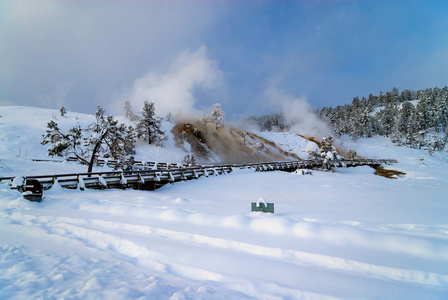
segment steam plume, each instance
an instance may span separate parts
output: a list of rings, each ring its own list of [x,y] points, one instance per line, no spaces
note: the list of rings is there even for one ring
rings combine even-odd
[[[218,87],[222,81],[222,72],[220,71],[216,62],[208,58],[206,47],[203,46],[194,52],[186,51],[180,54],[166,72],[161,72],[151,71],[143,77],[136,80],[127,95],[126,99],[129,99],[134,107],[139,108],[143,106],[143,101],[148,100],[154,102],[157,114],[163,116],[171,112],[174,117],[178,119],[184,116],[198,116],[201,112],[194,106],[197,100],[193,92],[196,89],[212,89]]]
[[[291,131],[302,135],[315,137],[319,139],[327,135],[332,132],[329,126],[321,120],[320,120],[315,111],[307,101],[303,98],[295,98],[280,91],[273,87],[272,87],[267,90],[266,95],[271,101],[271,102],[281,106],[286,121],[291,127]]]

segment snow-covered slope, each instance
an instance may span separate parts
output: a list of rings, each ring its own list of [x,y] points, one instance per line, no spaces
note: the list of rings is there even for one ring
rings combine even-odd
[[[87,167],[68,163],[34,162],[35,159],[44,160],[63,160],[62,158],[54,157],[49,157],[47,153],[47,145],[42,145],[41,143],[47,128],[47,123],[51,120],[57,122],[61,130],[66,132],[75,125],[80,124],[83,128],[94,122],[94,116],[80,113],[68,112],[65,116],[61,117],[58,110],[47,109],[28,107],[0,107],[0,161],[5,168],[0,168],[0,176],[13,176],[22,174],[21,166],[24,164],[17,164],[16,161],[26,161],[28,175],[41,174],[44,168],[52,169],[52,173],[76,172],[85,172]],[[158,147],[139,141],[136,146],[137,153],[136,158],[145,161],[176,162],[181,162],[186,153],[174,146],[174,139],[170,131],[175,124],[163,121],[162,130],[166,131],[168,139],[165,143],[165,148]],[[129,122],[123,117],[117,116],[118,121],[124,123]]]
[[[93,122],[93,116],[68,112],[65,117],[61,117],[57,110],[27,107],[4,107],[0,106],[0,151],[2,159],[19,157],[24,158],[35,158],[48,159],[47,151],[47,147],[40,144],[42,141],[42,136],[45,132],[47,124],[50,120],[55,119],[61,130],[67,130],[78,123],[83,127]]]
[[[256,134],[268,140],[275,141],[276,144],[281,147],[283,151],[297,155],[300,159],[309,159],[309,153],[318,149],[318,145],[314,142],[308,140],[299,135],[294,133],[278,132],[256,132]]]
[[[386,108],[386,106],[375,106],[370,114],[371,115],[373,116],[379,112]],[[419,100],[413,100],[409,101],[412,105],[417,106],[419,102]],[[398,109],[402,109],[402,106],[404,102],[403,103],[399,103],[397,107]]]
[[[188,144],[188,140],[179,142],[179,137],[172,132],[176,124],[163,120],[161,129],[165,132],[167,140],[163,142],[163,148],[148,144],[143,141],[137,141],[135,160],[177,163],[181,163],[184,157],[188,153],[194,154],[199,163],[217,163],[221,162],[236,163],[255,161],[287,160],[307,157],[305,147],[314,148],[315,144],[295,134],[271,133],[260,133],[254,134],[231,128],[226,127],[216,130],[214,126],[195,126],[196,130],[201,130],[206,142],[200,143],[190,139],[189,141],[202,145],[208,152],[205,156],[195,147]],[[42,136],[46,131],[48,122],[53,119],[64,133],[79,123],[83,128],[94,122],[94,116],[80,113],[68,112],[65,116],[61,116],[58,110],[27,107],[0,107],[0,158],[3,168],[0,168],[0,176],[13,176],[22,174],[21,164],[16,164],[17,160],[27,161],[27,175],[42,174],[42,166],[46,165],[56,173],[70,172],[71,168],[79,172],[86,172],[86,167],[67,163],[62,164],[49,162],[37,162],[33,160],[64,160],[57,157],[52,158],[47,155],[47,145],[42,145]],[[117,116],[118,122],[133,125],[125,117]],[[262,142],[263,149],[257,153],[256,146]],[[278,146],[272,139],[280,141]],[[179,136],[183,132],[177,132]]]
[[[448,299],[448,293],[448,170],[448,156],[446,152],[429,153],[424,151],[395,146],[385,138],[372,138],[354,143],[348,140],[341,141],[346,148],[354,148],[362,157],[397,158],[399,163],[388,167],[407,173],[395,180],[374,175],[374,170],[368,167],[337,169],[335,173],[314,171],[304,176],[292,173],[239,171],[227,175],[171,184],[155,191],[115,190],[63,190],[57,186],[46,192],[42,203],[28,202],[6,184],[0,184],[0,299],[53,299],[58,298],[128,299]],[[16,157],[17,149],[8,153],[9,146],[2,143],[0,151],[0,164],[6,156],[9,165],[26,173],[31,172],[28,160]],[[275,214],[250,213],[250,204],[261,197],[275,204]],[[0,127],[0,135],[16,148],[13,136],[21,136],[22,141],[32,140],[37,132],[16,130],[4,133]],[[68,170],[77,169],[75,164],[40,164],[40,171],[46,173],[61,165]],[[289,135],[276,134],[263,137],[285,146]],[[14,121],[2,112],[1,127]],[[41,145],[29,144],[29,149],[39,149]],[[42,117],[43,127],[47,119],[46,115]],[[291,142],[287,147],[295,148]]]

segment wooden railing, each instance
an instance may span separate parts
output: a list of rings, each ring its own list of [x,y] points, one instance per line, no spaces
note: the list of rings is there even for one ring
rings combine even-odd
[[[203,176],[207,177],[209,176],[220,175],[232,172],[237,169],[252,169],[256,171],[273,171],[277,170],[288,171],[294,171],[298,169],[310,169],[336,167],[352,167],[368,165],[374,167],[384,164],[396,163],[398,161],[391,159],[356,159],[354,160],[343,160],[328,162],[321,160],[313,160],[291,161],[260,163],[236,164],[209,165],[197,166],[179,166],[175,164],[154,164],[151,169],[126,171],[118,171],[83,173],[39,175],[24,177],[24,179],[37,179],[42,185],[44,189],[48,189],[56,183],[65,188],[119,188],[154,189],[161,185],[171,182],[196,179]],[[13,181],[15,177],[0,177],[0,181]]]

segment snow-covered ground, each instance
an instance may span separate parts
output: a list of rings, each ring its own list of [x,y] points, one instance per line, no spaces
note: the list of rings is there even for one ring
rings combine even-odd
[[[372,116],[376,115],[376,114],[384,109],[385,109],[386,106],[375,106],[370,114]],[[414,105],[415,108],[418,105],[419,101],[420,100],[411,100],[410,103]],[[403,103],[399,103],[397,107],[398,109],[402,109],[402,106],[404,102]]]
[[[319,148],[318,147],[317,144],[306,139],[294,133],[280,132],[254,132],[259,136],[271,141],[275,141],[275,142],[283,151],[297,155],[300,159],[309,159],[309,153]]]
[[[313,171],[311,176],[277,171],[263,173],[240,171],[231,174],[171,184],[155,191],[117,190],[64,190],[57,186],[46,192],[42,203],[33,203],[23,199],[19,193],[0,183],[0,299],[44,299],[63,298],[116,299],[448,299],[448,156],[446,152],[436,152],[431,156],[425,151],[395,146],[384,138],[371,138],[353,143],[347,139],[341,142],[347,149],[353,148],[364,157],[395,158],[400,162],[388,167],[404,172],[404,176],[395,180],[374,175],[374,170],[368,167],[337,169],[335,173]],[[9,174],[23,175],[78,170],[79,166],[66,163],[32,163],[29,158],[17,157],[18,144],[14,144],[13,137],[17,136],[21,143],[35,138],[8,123],[7,108],[0,108],[0,165],[0,177]],[[250,213],[250,204],[261,197],[275,204],[275,214]],[[42,146],[29,142],[25,148],[40,150]],[[286,145],[285,139],[278,136],[280,144]]]

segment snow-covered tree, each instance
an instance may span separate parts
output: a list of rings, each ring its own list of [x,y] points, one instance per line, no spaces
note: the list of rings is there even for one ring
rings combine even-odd
[[[216,129],[218,129],[224,126],[225,115],[223,111],[222,112],[221,104],[217,103],[213,105],[213,108],[211,113],[210,116],[205,116],[204,115],[203,120],[205,124],[210,122],[215,124],[216,125]]]
[[[48,155],[53,156],[65,156],[67,149],[71,146],[67,139],[66,135],[62,134],[60,130],[57,123],[52,120],[47,124],[46,134],[43,137],[43,141],[40,143],[43,145],[51,144],[48,149]]]
[[[169,122],[173,122],[174,120],[173,114],[171,112],[167,112],[169,113],[165,116],[165,119]]]
[[[189,154],[185,155],[182,162],[185,164],[192,166],[192,165],[196,165],[196,159],[194,155],[192,154]]]
[[[384,135],[388,136],[393,133],[393,129],[395,125],[396,115],[397,117],[398,112],[397,107],[392,103],[388,103],[384,109],[379,113],[379,118],[381,122]]]
[[[266,147],[265,146],[262,142],[258,141],[257,140],[254,146],[255,154],[257,155],[262,153],[266,151]]]
[[[136,122],[140,119],[138,115],[135,114],[132,108],[131,104],[129,100],[128,99],[125,103],[124,110],[125,108],[125,115],[129,121]]]
[[[281,113],[276,113],[278,114],[273,114],[265,115],[260,117],[250,116],[247,119],[249,122],[257,124],[260,131],[267,131],[280,132],[289,127],[286,123],[284,115]],[[326,113],[324,112],[321,114],[323,115]]]
[[[398,114],[397,127],[399,132],[403,134],[406,134],[408,130],[408,122],[415,110],[414,106],[411,102],[407,101],[402,104],[402,107]]]
[[[84,129],[83,145],[84,149],[76,153],[77,157],[88,162],[88,172],[90,173],[94,164],[99,156],[110,157],[121,162],[129,155],[135,154],[134,147],[134,136],[133,128],[125,126],[125,124],[118,124],[118,121],[109,115],[104,115],[105,111],[102,107],[98,106],[95,116],[95,122]]]
[[[327,137],[323,137],[321,142],[321,146],[322,150],[326,152],[331,151],[335,148],[334,147],[333,144],[334,140],[333,136],[330,134],[329,133]]]
[[[355,159],[357,155],[356,151],[352,148],[347,152],[346,157],[346,159],[351,160]]]
[[[379,96],[369,95],[368,99],[355,97],[350,105],[338,106],[336,108],[324,107],[318,111],[319,117],[330,125],[338,136],[347,134],[354,139],[361,137],[370,137],[374,135],[384,135],[390,137],[394,142],[417,148],[432,146],[435,149],[440,149],[441,142],[433,142],[432,133],[436,132],[442,138],[447,137],[448,127],[448,87],[436,88],[438,87],[415,91],[405,90],[400,94],[396,87],[385,93],[380,92]],[[373,113],[376,107],[377,112]]]
[[[336,148],[333,145],[334,140],[332,135],[328,134],[327,138],[323,137],[322,139],[320,152],[321,150],[321,156],[323,159],[323,165],[328,171],[331,167],[330,161],[336,161],[338,160],[338,156]]]
[[[54,121],[50,121],[47,126],[48,128],[47,133],[44,137],[42,144],[52,144],[48,149],[49,155],[73,155],[81,162],[88,165],[88,173],[92,172],[93,165],[95,164],[99,157],[111,158],[120,161],[124,161],[128,155],[135,154],[134,147],[134,139],[135,135],[132,127],[128,127],[123,124],[119,124],[111,115],[104,115],[105,111],[102,107],[98,106],[94,122],[85,128],[78,125],[72,128],[66,133],[62,133],[58,126]]]
[[[164,132],[160,129],[161,123],[161,119],[155,116],[155,107],[153,102],[145,101],[144,106],[142,112],[142,117],[137,125],[136,130],[138,137],[143,139],[150,144],[160,142],[165,140]]]
[[[61,116],[65,116],[67,112],[67,111],[63,105],[60,109],[60,114]]]

